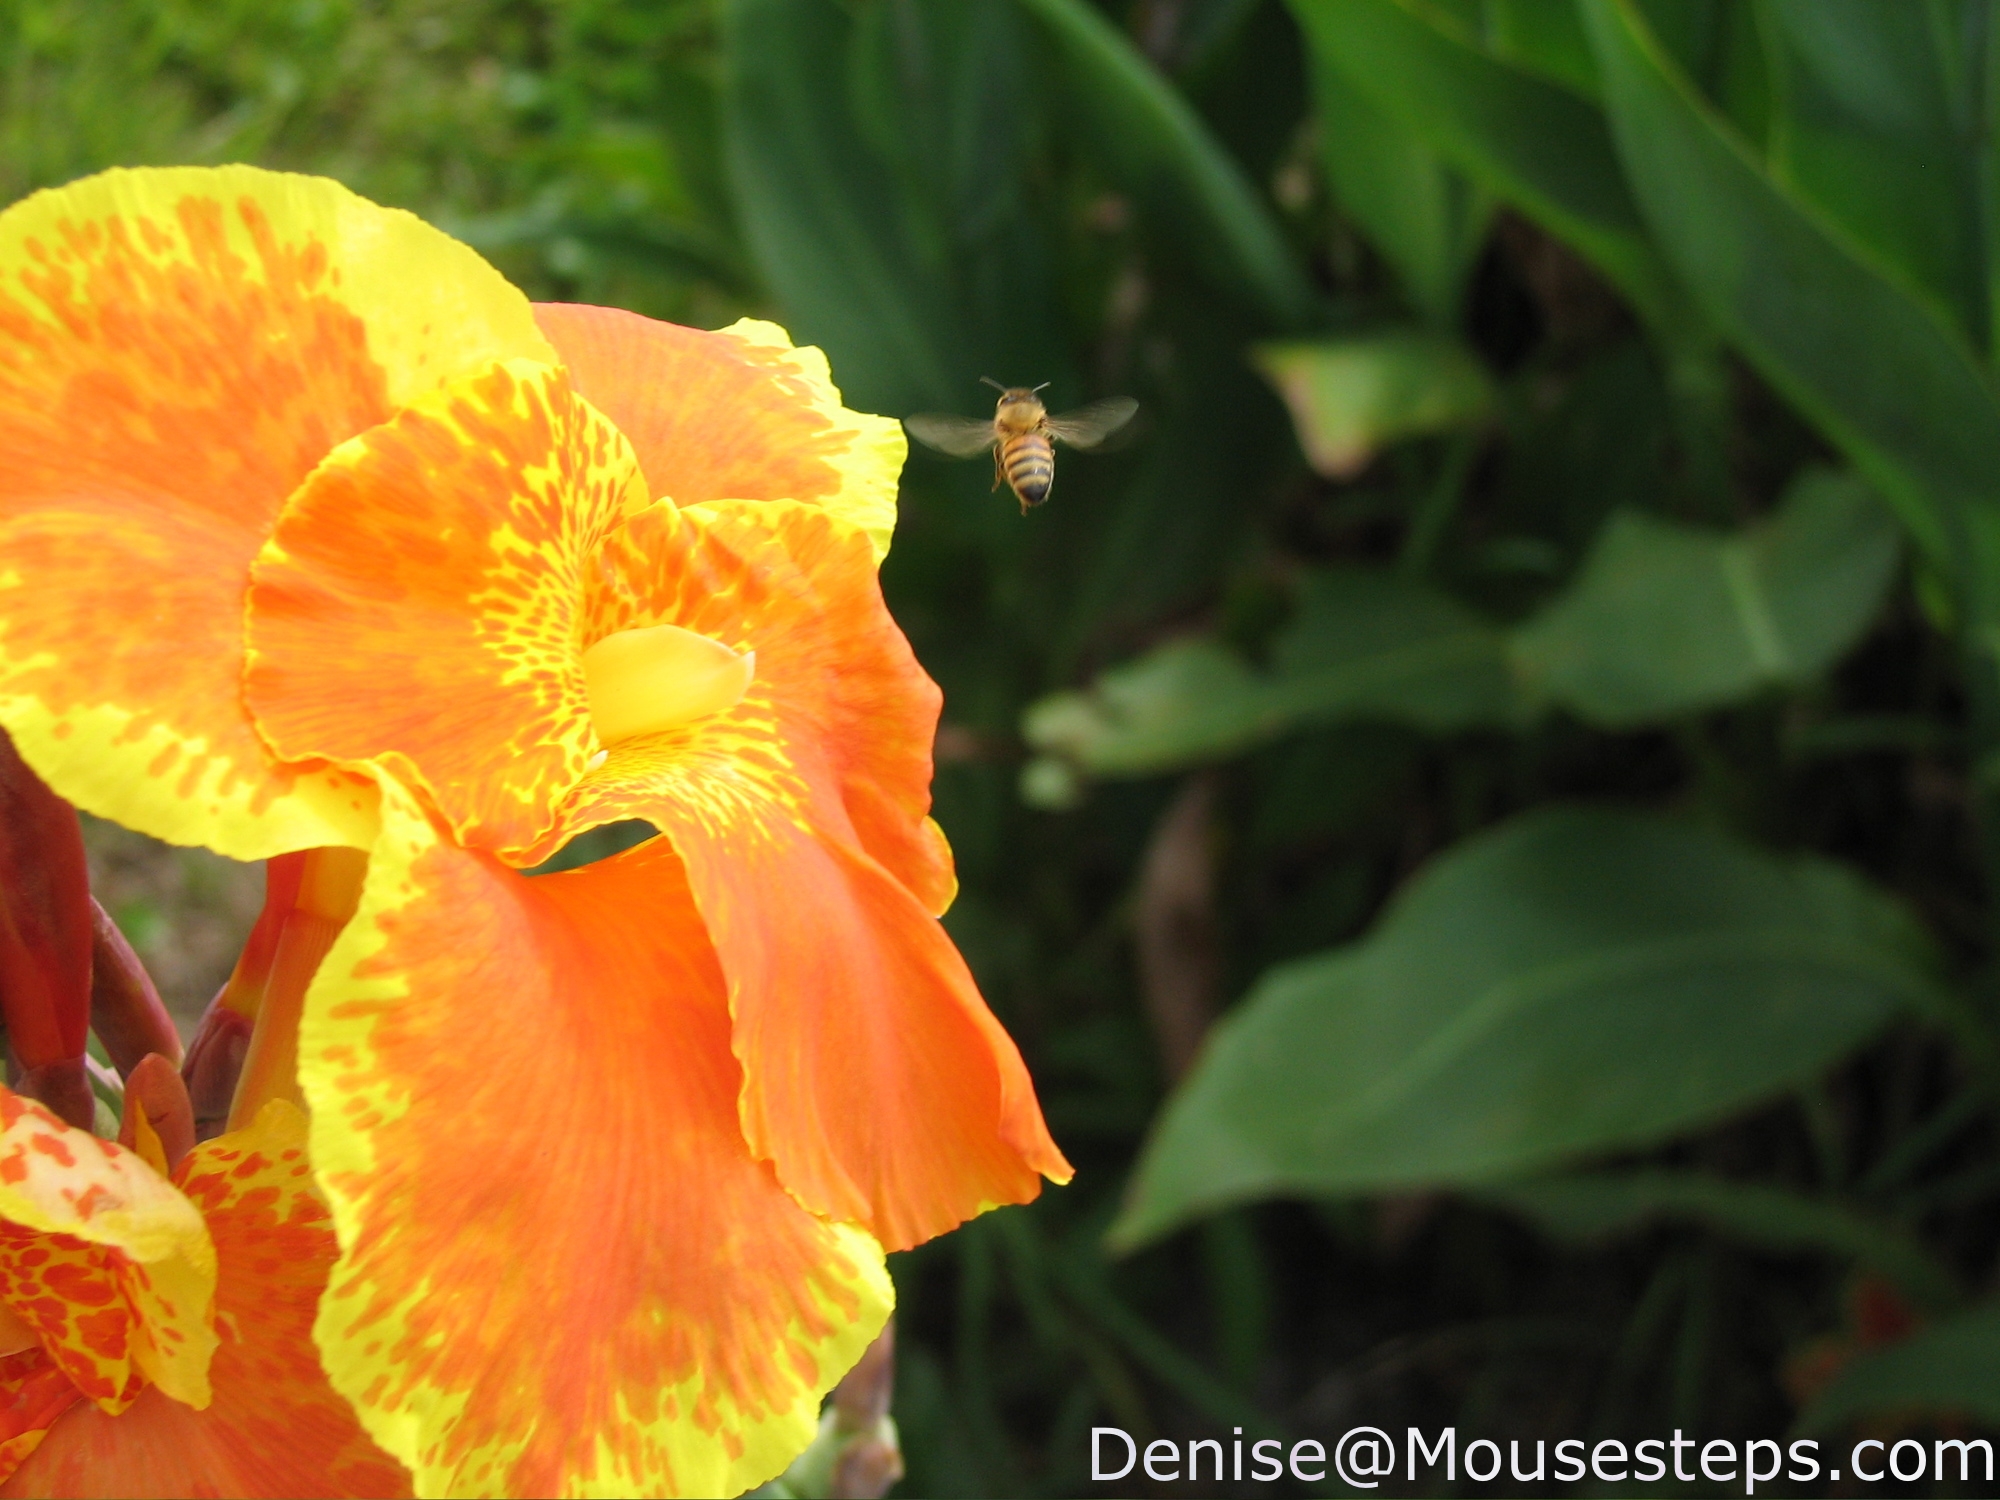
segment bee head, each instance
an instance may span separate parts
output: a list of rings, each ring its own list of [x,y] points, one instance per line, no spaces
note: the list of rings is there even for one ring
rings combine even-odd
[[[982,377],[982,381],[1000,392],[996,407],[996,421],[1009,427],[1031,428],[1038,424],[1046,412],[1038,393],[1047,388],[1049,381],[1032,388],[1022,387],[1004,387],[987,377]]]

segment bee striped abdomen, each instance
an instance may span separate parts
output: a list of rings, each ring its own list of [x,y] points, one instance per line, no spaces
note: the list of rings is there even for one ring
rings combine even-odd
[[[1052,443],[1042,432],[1029,432],[1009,437],[1003,443],[1000,456],[1004,476],[1024,507],[1039,505],[1047,499],[1053,478],[1054,461]]]

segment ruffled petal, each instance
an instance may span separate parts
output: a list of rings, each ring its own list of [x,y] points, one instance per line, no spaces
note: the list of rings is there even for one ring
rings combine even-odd
[[[824,355],[814,347],[796,348],[778,325],[747,319],[717,333],[691,329],[614,309],[564,304],[537,304],[536,318],[570,370],[579,391],[617,424],[633,443],[653,495],[687,505],[718,499],[788,499],[815,504],[868,532],[877,561],[887,552],[895,521],[897,486],[907,449],[901,426],[894,419],[854,412],[843,406]]]
[[[287,495],[330,449],[472,363],[502,356],[550,357],[525,300],[471,251],[408,214],[371,205],[330,181],[239,167],[113,171],[28,198],[0,215],[0,675],[0,720],[29,762],[72,803],[151,834],[246,859],[313,844],[367,844],[369,785],[321,765],[277,766],[241,710],[242,614],[249,567]]]
[[[208,1366],[216,1340],[209,1321],[216,1274],[215,1250],[199,1212],[178,1190],[129,1150],[63,1124],[34,1102],[0,1089],[0,1298],[38,1337],[50,1356],[82,1393],[110,1412],[122,1411],[149,1381],[180,1402],[204,1406],[209,1399]]]
[[[986,1007],[957,951],[931,914],[948,894],[949,862],[925,814],[938,698],[883,606],[868,551],[855,530],[805,505],[723,502],[680,511],[657,505],[629,523],[606,552],[603,587],[592,601],[591,633],[668,622],[756,655],[756,677],[736,708],[685,728],[620,743],[571,796],[559,834],[618,818],[647,818],[667,834],[682,858],[729,983],[736,1053],[746,1073],[741,1118],[754,1152],[773,1161],[783,1183],[813,1211],[863,1224],[889,1249],[916,1244],[991,1206],[1033,1198],[1042,1175],[1065,1181],[1071,1171],[1048,1135],[1018,1051]]]
[[[221,1339],[210,1368],[215,1400],[198,1411],[150,1388],[118,1417],[81,1406],[60,1419],[0,1496],[51,1494],[86,1496],[402,1496],[410,1494],[408,1473],[368,1440],[347,1403],[326,1383],[311,1336],[315,1310],[337,1247],[325,1206],[313,1187],[305,1156],[306,1119],[293,1107],[273,1101],[250,1127],[195,1147],[178,1175],[180,1187],[205,1215],[220,1260],[216,1310]]]
[[[736,756],[750,769],[783,766],[805,783],[815,822],[853,841],[900,879],[932,914],[943,911],[957,889],[951,852],[929,813],[933,742],[943,698],[888,612],[866,549],[856,531],[813,508],[791,503],[720,502],[682,509],[657,503],[613,534],[600,556],[586,603],[585,640],[658,623],[670,623],[757,657],[753,683],[737,710],[689,727],[670,739],[717,774],[729,776]],[[594,817],[637,817],[645,814],[610,809],[618,778],[598,774],[543,843],[559,842]]]
[[[38,1344],[0,1356],[0,1487],[42,1443],[53,1424],[82,1400],[82,1393]],[[54,1493],[31,1490],[26,1493]]]
[[[430,394],[334,452],[292,498],[252,573],[247,701],[265,735],[281,756],[377,762],[428,793],[466,842],[502,851],[524,846],[542,832],[595,749],[579,657],[583,577],[594,553],[627,513],[646,504],[636,461],[617,429],[575,394],[555,366],[515,362],[491,366]]]
[[[663,840],[567,874],[533,878],[438,838],[403,793],[391,784],[360,910],[319,971],[300,1034],[301,1080],[312,1108],[312,1157],[332,1202],[344,1253],[323,1301],[317,1331],[326,1369],[378,1442],[413,1467],[419,1492],[437,1494],[735,1494],[777,1473],[812,1437],[818,1401],[883,1325],[890,1296],[879,1248],[859,1231],[809,1215],[747,1151],[737,1123],[738,1072],[719,972],[678,862]]]

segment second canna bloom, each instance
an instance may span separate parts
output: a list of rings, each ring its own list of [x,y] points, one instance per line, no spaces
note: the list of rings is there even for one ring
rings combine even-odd
[[[761,323],[705,334],[602,309],[534,306],[456,241],[324,181],[229,168],[108,173],[0,214],[0,726],[61,796],[155,836],[276,862],[259,968],[237,977],[257,1016],[235,1115],[292,1094],[310,1107],[310,1158],[341,1247],[315,1326],[326,1375],[423,1493],[738,1492],[776,1474],[810,1438],[819,1399],[881,1328],[890,1300],[881,1256],[1067,1176],[1020,1061],[936,919],[955,890],[948,849],[926,814],[938,696],[883,606],[875,571],[888,540],[903,443],[893,423],[844,410],[819,357]],[[584,830],[636,818],[662,835],[614,858],[557,876],[521,873]]]

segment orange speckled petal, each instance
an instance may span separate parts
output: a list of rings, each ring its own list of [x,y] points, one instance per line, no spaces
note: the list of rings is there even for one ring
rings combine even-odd
[[[855,530],[805,505],[723,502],[680,511],[658,505],[630,523],[606,552],[606,587],[593,601],[593,631],[667,621],[756,655],[756,678],[735,708],[687,727],[622,743],[576,788],[562,828],[642,816],[666,832],[681,856],[729,982],[736,1054],[745,1068],[742,1120],[754,1152],[773,1161],[782,1182],[813,1211],[863,1224],[892,1250],[922,1241],[993,1205],[1033,1198],[1042,1174],[1065,1181],[1070,1170],[1048,1135],[1018,1051],[984,1004],[959,954],[931,914],[948,895],[949,859],[927,818],[929,751],[939,700],[883,606],[867,549]]]
[[[877,561],[888,551],[906,442],[899,422],[845,409],[822,352],[812,347],[795,348],[778,325],[746,319],[718,333],[691,329],[613,309],[565,304],[537,304],[536,318],[570,370],[580,392],[616,422],[633,442],[653,495],[685,505],[720,499],[789,499],[818,505],[868,532]]]
[[[52,1425],[82,1399],[82,1394],[39,1345],[0,1357],[0,1487],[7,1481],[27,1458],[40,1446]],[[53,1489],[29,1489],[22,1493],[54,1494]]]
[[[569,874],[530,878],[480,853],[439,841],[399,787],[389,784],[361,908],[319,971],[300,1033],[301,1080],[312,1109],[312,1158],[332,1201],[343,1250],[316,1328],[325,1368],[379,1443],[412,1466],[420,1494],[734,1495],[776,1474],[811,1438],[819,1399],[881,1328],[891,1298],[879,1247],[857,1230],[809,1215],[747,1151],[736,1119],[739,1078],[719,972],[678,861],[662,839]]]
[[[407,214],[371,205],[330,181],[239,167],[113,171],[23,200],[0,215],[0,720],[29,762],[69,801],[160,837],[250,859],[305,845],[369,842],[370,786],[320,764],[277,766],[241,710],[242,616],[249,566],[289,492],[333,446],[390,416],[398,405],[481,359],[550,356],[525,300],[471,251]]]
[[[94,1407],[79,1407],[61,1419],[0,1495],[126,1496],[408,1496],[408,1473],[367,1439],[348,1404],[326,1383],[311,1336],[316,1307],[337,1247],[326,1209],[314,1189],[304,1157],[306,1123],[300,1111],[273,1101],[248,1128],[197,1146],[177,1174],[180,1186],[206,1217],[218,1254],[217,1322],[221,1337],[211,1368],[214,1402],[197,1411],[149,1388],[122,1414],[112,1418]]]
[[[214,1249],[200,1214],[179,1191],[130,1151],[63,1124],[34,1102],[0,1090],[0,1298],[38,1335],[50,1355],[82,1392],[108,1411],[123,1410],[147,1381],[192,1406],[209,1400],[207,1369],[215,1341],[209,1318],[216,1275]]]
[[[465,841],[500,852],[520,848],[542,832],[595,749],[580,662],[582,580],[596,550],[627,512],[647,503],[631,448],[608,421],[573,394],[560,368],[513,362],[492,366],[429,395],[337,450],[293,496],[252,573],[247,700],[264,734],[281,756],[379,762],[427,791]]]
[[[812,507],[793,503],[718,502],[685,509],[658,503],[632,519],[606,543],[587,598],[586,641],[594,642],[610,632],[668,622],[757,657],[753,682],[737,710],[688,727],[670,739],[721,770],[740,756],[747,775],[764,766],[785,767],[808,784],[815,825],[853,840],[906,884],[929,912],[941,912],[957,890],[950,849],[929,816],[933,745],[942,699],[887,610],[864,542],[855,529]],[[593,819],[643,816],[615,810],[618,785],[600,774],[544,843],[557,842]]]

